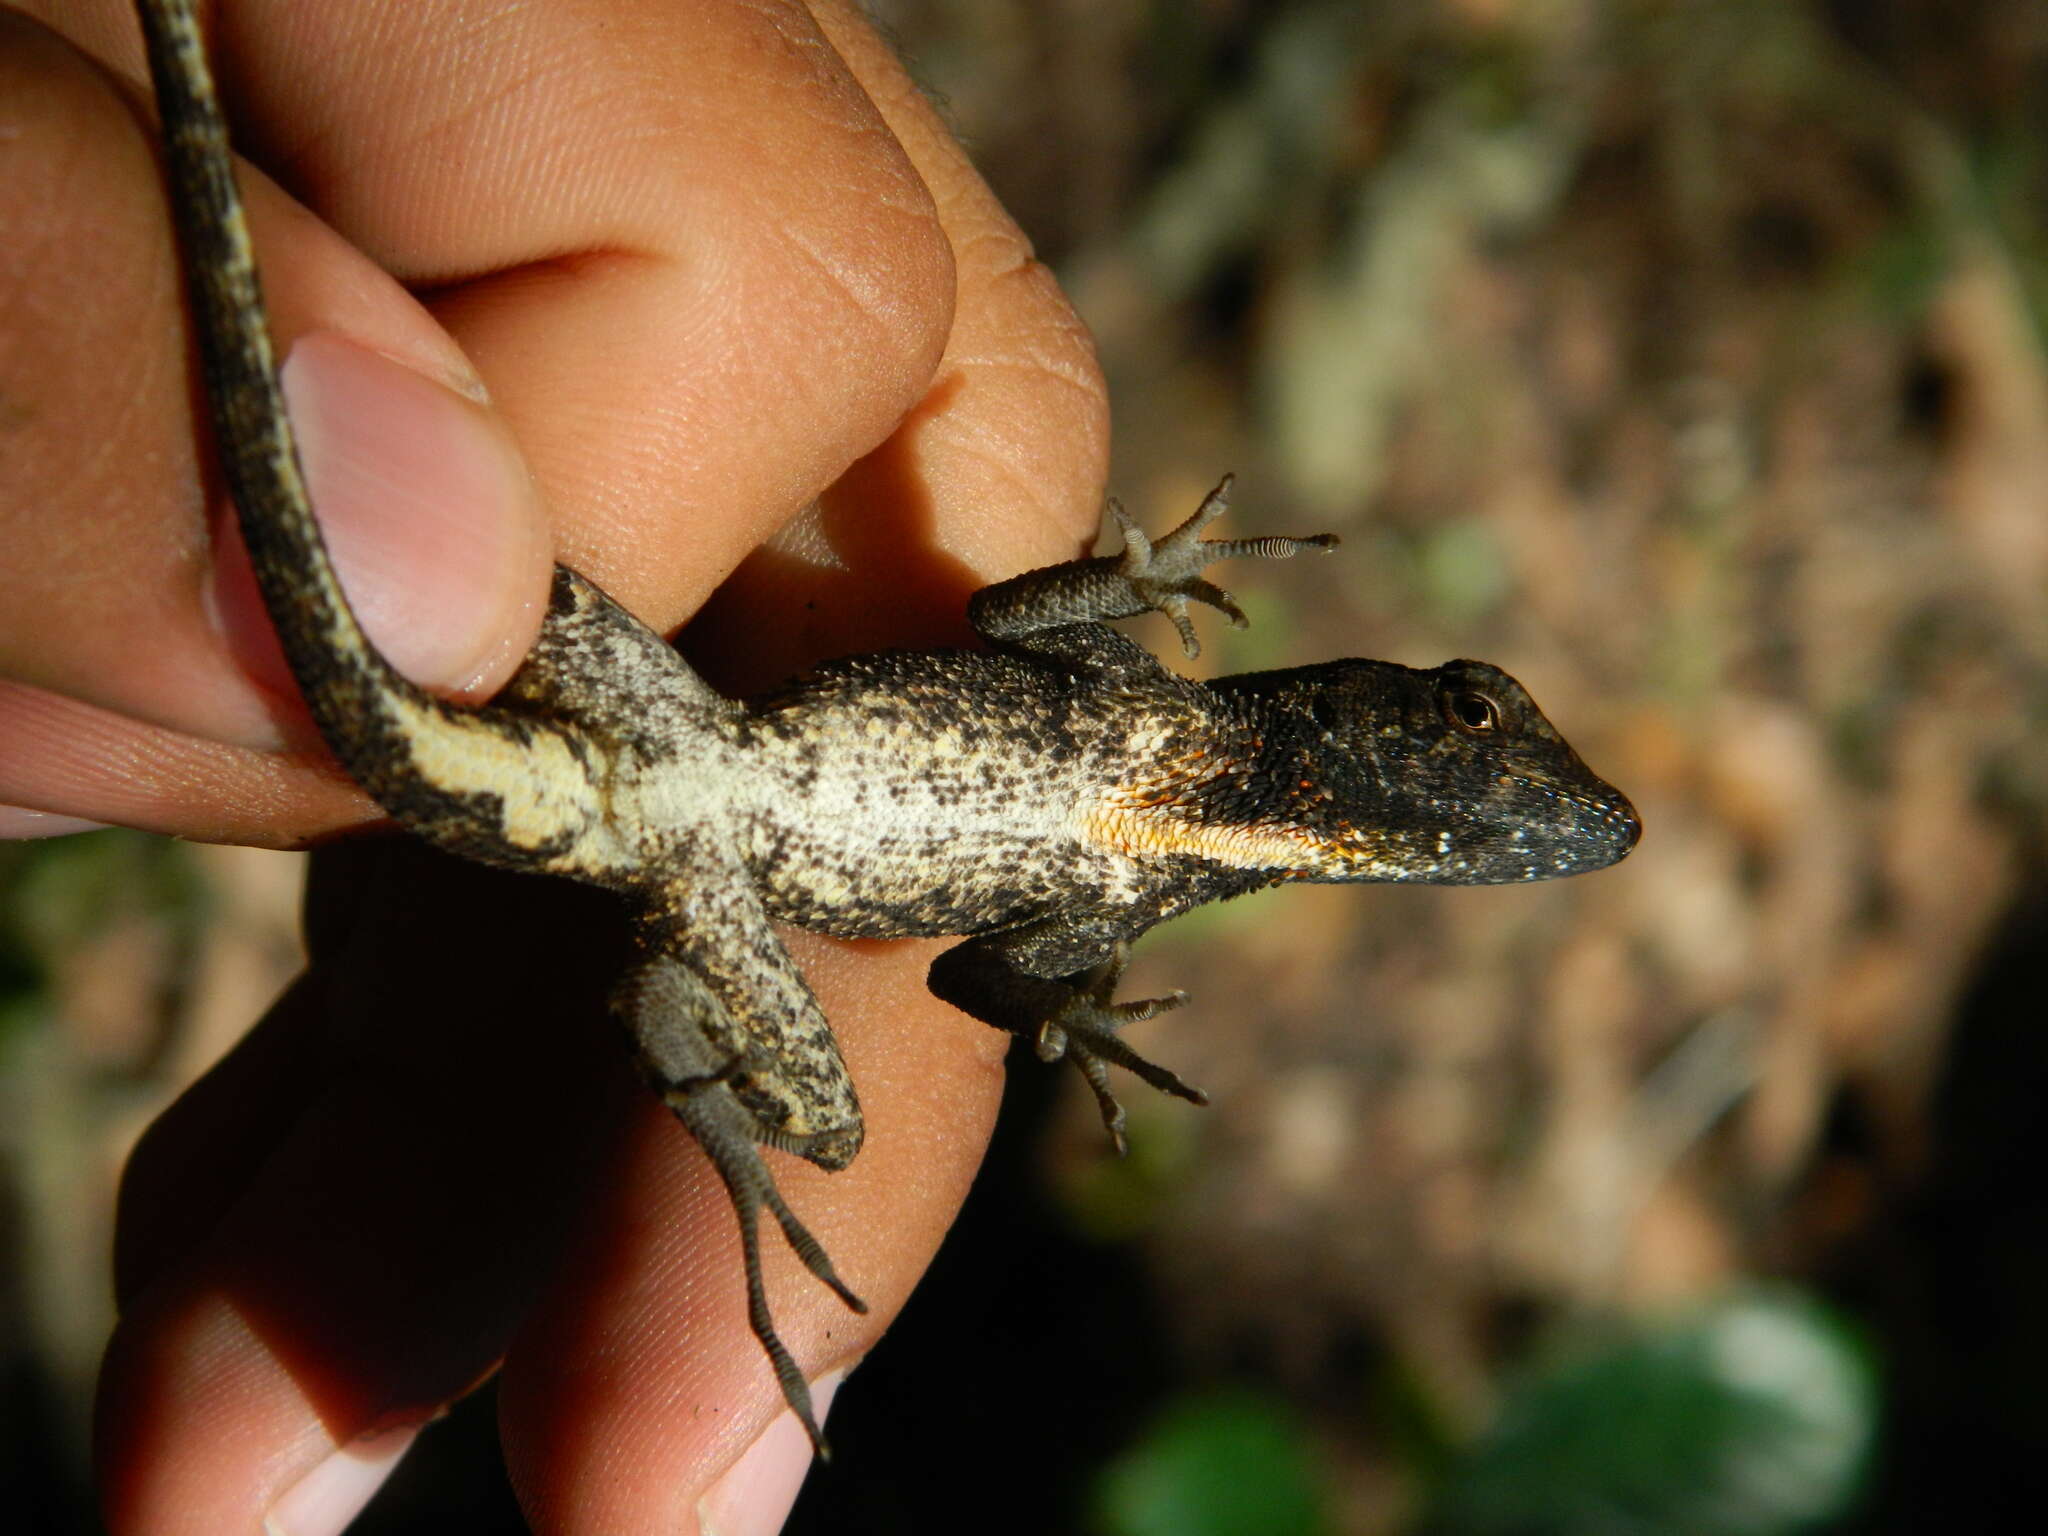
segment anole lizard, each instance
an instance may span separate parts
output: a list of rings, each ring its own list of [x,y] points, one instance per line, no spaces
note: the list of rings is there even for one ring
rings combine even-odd
[[[1514,882],[1587,872],[1625,857],[1640,831],[1627,798],[1590,772],[1513,679],[1487,664],[1457,660],[1427,671],[1362,659],[1198,683],[1172,673],[1107,623],[1159,610],[1195,656],[1190,601],[1244,617],[1202,571],[1225,557],[1281,558],[1336,542],[1329,536],[1205,542],[1200,531],[1226,509],[1227,478],[1185,523],[1154,544],[1113,504],[1124,552],[1029,572],[976,593],[968,615],[988,649],[880,653],[828,663],[767,696],[733,701],[712,690],[668,644],[574,571],[558,566],[541,636],[510,683],[486,705],[462,708],[428,694],[395,672],[363,634],[321,542],[283,404],[227,138],[191,0],[138,0],[157,96],[168,181],[218,454],[267,610],[322,736],[355,780],[402,826],[431,843],[487,864],[586,882],[615,891],[632,911],[637,953],[612,997],[647,1079],[707,1152],[739,1216],[750,1320],[790,1406],[823,1451],[804,1378],[776,1333],[762,1283],[757,1225],[765,1208],[809,1270],[856,1310],[865,1309],[782,1199],[757,1148],[770,1146],[837,1170],[860,1150],[862,1113],[829,1025],[773,928],[779,921],[846,938],[967,935],[931,967],[937,996],[1080,1067],[1120,1148],[1124,1119],[1106,1077],[1112,1064],[1197,1104],[1203,1095],[1123,1043],[1118,1029],[1185,999],[1112,1000],[1129,943],[1158,922],[1207,902],[1294,881]]]

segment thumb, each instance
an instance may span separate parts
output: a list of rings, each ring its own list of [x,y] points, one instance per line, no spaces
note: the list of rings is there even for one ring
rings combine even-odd
[[[550,546],[540,498],[504,423],[475,390],[456,389],[333,332],[315,332],[296,341],[281,371],[283,388],[315,513],[349,600],[371,640],[400,672],[424,686],[462,698],[483,699],[501,685],[533,643],[543,611]],[[242,669],[279,696],[295,693],[238,536],[231,524],[223,526],[210,600]],[[293,736],[310,729],[298,716]]]

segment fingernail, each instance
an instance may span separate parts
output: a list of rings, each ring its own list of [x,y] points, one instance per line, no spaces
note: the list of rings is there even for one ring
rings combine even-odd
[[[49,838],[85,831],[104,829],[106,823],[0,804],[0,840],[21,840]]]
[[[813,1451],[805,1429],[792,1411],[784,1410],[745,1453],[700,1499],[697,1510],[701,1536],[773,1536],[781,1529],[813,1462]],[[822,1426],[846,1371],[834,1370],[810,1385],[814,1414]]]
[[[349,599],[370,639],[401,672],[421,684],[459,693],[495,687],[531,645],[546,596],[550,552],[545,516],[530,476],[502,420],[474,399],[335,334],[316,333],[297,340],[280,374],[315,513]],[[227,569],[217,595],[234,631],[233,609],[254,599],[253,591],[232,592],[236,573]]]
[[[342,1446],[287,1491],[271,1507],[263,1519],[264,1536],[339,1536],[361,1511],[392,1472],[417,1435],[418,1425],[388,1430]]]

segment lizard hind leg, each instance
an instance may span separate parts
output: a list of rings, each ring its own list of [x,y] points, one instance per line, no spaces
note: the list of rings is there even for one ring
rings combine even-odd
[[[868,1305],[841,1280],[820,1243],[789,1210],[753,1143],[759,1138],[752,1117],[727,1094],[719,1092],[723,1084],[715,1077],[664,1090],[664,1100],[702,1147],[726,1187],[739,1223],[749,1325],[767,1356],[785,1401],[801,1422],[819,1458],[830,1459],[829,1447],[817,1423],[807,1382],[776,1331],[763,1280],[758,1225],[759,1212],[765,1207],[775,1218],[792,1250],[811,1272],[833,1290],[852,1311],[865,1315]]]
[[[787,1206],[757,1148],[772,1145],[830,1166],[841,1166],[857,1144],[857,1108],[852,1136],[843,1130],[802,1133],[768,1125],[738,1096],[736,1084],[773,1076],[772,1062],[741,1036],[720,996],[683,960],[668,952],[651,956],[628,973],[614,998],[614,1007],[634,1037],[643,1074],[704,1151],[728,1191],[740,1232],[749,1325],[770,1363],[786,1404],[797,1415],[820,1458],[829,1457],[804,1376],[775,1328],[763,1277],[759,1229],[761,1210],[773,1216],[789,1246],[806,1268],[856,1313],[866,1314],[867,1304],[842,1281],[822,1245]]]

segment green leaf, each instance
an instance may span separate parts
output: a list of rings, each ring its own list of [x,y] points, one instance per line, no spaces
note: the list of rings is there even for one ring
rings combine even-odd
[[[1639,1326],[1551,1361],[1510,1393],[1494,1426],[1453,1470],[1440,1498],[1432,1528],[1453,1536],[1668,1536],[1788,1536],[1840,1515],[1855,1497],[1867,1465],[1877,1417],[1877,1389],[1866,1351],[1824,1307],[1793,1295],[1740,1295],[1663,1324]]]
[[[1139,1441],[1103,1470],[1094,1493],[1095,1526],[1110,1536],[1313,1536],[1326,1528],[1320,1479],[1302,1432],[1280,1405],[1253,1393],[1233,1391],[1183,1398],[1169,1408]]]

